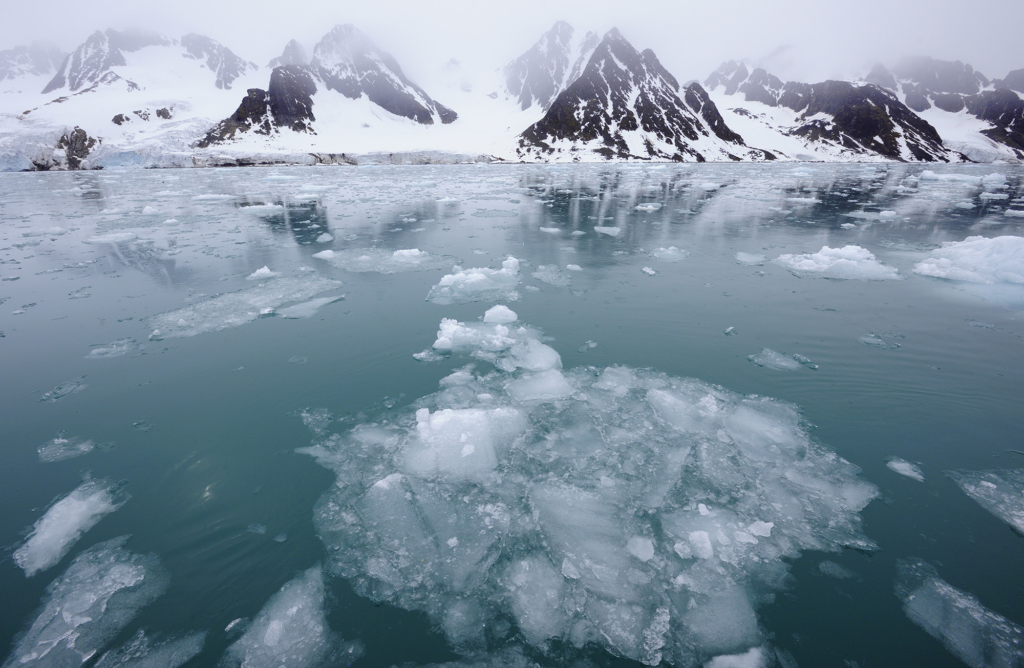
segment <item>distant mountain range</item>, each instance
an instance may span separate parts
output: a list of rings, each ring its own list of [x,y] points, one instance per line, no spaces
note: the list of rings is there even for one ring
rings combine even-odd
[[[1024,161],[1024,68],[992,81],[963,63],[922,58],[906,59],[889,68],[878,64],[860,81],[785,82],[763,69],[734,61],[725,63],[702,82],[680,83],[651,50],[638,51],[619,31],[580,34],[560,20],[530,48],[482,83],[459,82],[442,95],[451,105],[442,104],[406,76],[397,61],[352,25],[336,25],[309,52],[294,39],[265,68],[245,60],[217,41],[194,33],[176,39],[145,31],[96,31],[69,55],[38,43],[0,52],[0,170],[86,169],[119,166],[161,167],[283,163],[424,162],[478,160],[517,162],[628,160],[679,161],[898,161],[949,162]],[[445,70],[456,80],[461,65],[453,60]]]

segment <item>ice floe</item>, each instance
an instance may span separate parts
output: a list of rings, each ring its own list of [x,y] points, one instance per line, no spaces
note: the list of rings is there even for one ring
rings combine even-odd
[[[798,369],[802,364],[792,357],[778,352],[768,348],[763,348],[761,352],[757,354],[748,356],[748,359],[756,365],[759,366],[777,370],[791,370]]]
[[[304,302],[321,293],[340,287],[341,282],[316,275],[308,275],[301,277],[284,277],[271,279],[257,286],[209,298],[179,309],[150,317],[147,321],[158,333],[150,338],[185,337],[237,327],[257,319],[262,315],[271,315],[282,305],[293,302]]]
[[[594,229],[597,233],[613,237],[618,237],[621,232],[621,228],[614,226],[595,226]]]
[[[498,270],[487,268],[474,268],[464,269],[456,265],[450,274],[443,276],[439,283],[433,286],[427,296],[427,300],[440,305],[478,301],[492,301],[500,299],[517,300],[520,296],[515,289],[520,282],[520,263],[515,257],[510,256],[502,262],[502,268]]]
[[[874,548],[861,532],[859,511],[877,494],[873,486],[861,480],[857,468],[808,438],[794,406],[763,397],[741,395],[700,381],[620,366],[563,370],[558,353],[542,341],[540,331],[517,323],[443,321],[432,349],[493,364],[492,370],[463,367],[441,380],[440,390],[380,419],[368,418],[343,433],[314,432],[314,445],[301,450],[335,472],[338,482],[318,501],[313,522],[331,557],[328,567],[368,599],[426,612],[458,651],[474,652],[508,645],[503,619],[513,619],[519,641],[545,652],[553,641],[579,647],[590,644],[647,664],[695,665],[711,661],[754,661],[766,640],[755,611],[784,580],[789,561],[805,550],[840,551],[843,547]]]
[[[945,472],[966,494],[995,516],[1007,523],[1018,532],[1024,535],[1024,468],[992,471],[951,471]]]
[[[887,460],[886,465],[889,469],[903,476],[916,480],[920,482],[924,482],[924,477],[923,473],[917,465],[897,457],[892,457]]]
[[[342,641],[328,626],[325,611],[325,588],[321,566],[314,566],[284,585],[265,605],[239,640],[228,648],[221,663],[223,667],[240,666],[246,668],[311,668],[322,665],[347,666],[362,654],[361,644]]]
[[[60,400],[69,395],[78,393],[85,390],[88,386],[84,381],[85,375],[77,378],[67,381],[44,393],[40,397],[40,402],[55,402]]]
[[[132,338],[122,338],[114,341],[108,344],[93,346],[86,358],[89,359],[104,359],[108,358],[119,357],[134,351],[137,347],[137,342]]]
[[[444,255],[435,254],[413,248],[394,250],[373,248],[336,251],[329,250],[314,254],[313,257],[324,260],[344,270],[357,273],[370,272],[385,274],[443,269],[451,266],[454,258]]]
[[[948,650],[971,668],[1007,668],[1024,665],[1024,629],[1011,621],[988,609],[973,595],[959,590],[942,580],[934,568],[923,561],[912,559],[899,561],[897,565],[896,593],[902,602],[904,611],[910,620],[945,645]]]
[[[73,458],[89,453],[96,447],[92,439],[84,439],[77,437],[67,437],[61,433],[37,449],[40,461],[51,463]]]
[[[536,271],[532,272],[533,278],[556,287],[568,287],[571,283],[571,277],[563,270],[556,265],[539,265]]]
[[[892,280],[900,278],[899,272],[894,268],[879,262],[871,252],[859,246],[849,245],[842,248],[831,248],[825,245],[817,253],[793,254],[783,254],[773,261],[799,276],[816,276],[835,279],[868,280]]]
[[[735,255],[735,259],[737,263],[751,266],[758,266],[762,265],[767,261],[767,257],[762,254],[758,254],[742,252],[737,252]]]
[[[34,524],[24,543],[13,554],[15,562],[30,577],[57,564],[79,539],[105,516],[119,509],[127,500],[128,496],[121,487],[104,480],[88,480],[49,507],[42,517]]]
[[[180,637],[155,640],[148,636],[144,630],[140,629],[133,638],[117,648],[105,652],[95,664],[93,668],[177,668],[198,655],[202,650],[207,633],[204,631],[191,633]]]
[[[123,536],[93,546],[76,557],[62,575],[49,585],[41,610],[29,628],[15,641],[11,654],[3,668],[18,666],[79,666],[98,652],[147,605],[160,596],[166,590],[167,578],[155,555],[140,555],[129,552],[124,547],[129,537]]]
[[[651,257],[660,260],[671,262],[677,262],[689,255],[688,251],[683,250],[673,246],[666,247],[660,247],[650,252]]]
[[[914,271],[919,274],[939,278],[985,284],[1006,283],[1018,285],[1024,284],[1024,238],[1016,236],[1003,236],[992,238],[972,236],[961,242],[946,242],[941,248],[930,252],[930,257],[914,265]]]

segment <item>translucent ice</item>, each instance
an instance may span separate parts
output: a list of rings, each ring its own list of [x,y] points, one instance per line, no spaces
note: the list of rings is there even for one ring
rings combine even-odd
[[[313,317],[322,307],[345,298],[342,296],[335,297],[317,298],[288,307],[280,309],[276,311],[279,316],[288,319],[301,319]]]
[[[40,402],[55,402],[60,400],[69,395],[78,393],[85,390],[88,386],[84,381],[85,375],[75,379],[69,380],[42,394],[40,397]]]
[[[872,280],[892,280],[901,278],[898,271],[894,268],[879,262],[871,252],[859,246],[849,245],[842,248],[831,248],[825,245],[817,253],[795,254],[783,254],[773,261],[799,276],[818,276],[835,279]]]
[[[948,242],[943,244],[942,248],[932,251],[929,258],[915,264],[914,271],[919,274],[952,280],[966,281],[974,283],[992,284],[997,283],[1024,284],[1024,238],[1016,236],[1004,236],[993,238],[971,236],[960,242]]]
[[[613,237],[617,237],[621,233],[621,229],[616,226],[595,226],[594,230],[600,234],[609,236]]]
[[[661,247],[657,248],[650,253],[651,256],[660,260],[672,262],[677,262],[689,255],[689,253],[674,246],[670,246],[668,247]]]
[[[765,636],[755,613],[766,592],[783,583],[789,561],[805,550],[839,551],[844,547],[873,548],[861,534],[859,512],[877,493],[858,477],[858,469],[808,438],[794,406],[762,397],[744,396],[698,381],[627,367],[562,369],[559,357],[535,329],[517,323],[463,322],[443,319],[433,349],[493,364],[493,370],[467,366],[442,379],[439,390],[380,420],[369,418],[342,433],[314,432],[314,445],[302,450],[336,473],[337,483],[318,501],[313,521],[332,558],[327,566],[367,598],[426,613],[458,651],[494,650],[508,642],[503,620],[513,620],[522,641],[544,652],[553,640],[571,646],[598,645],[613,654],[650,664],[698,665],[719,657],[760,656]]]
[[[775,351],[765,347],[760,353],[748,356],[749,360],[758,366],[765,367],[777,370],[791,370],[798,369],[802,364],[792,357]]]
[[[235,292],[219,295],[173,311],[152,316],[146,322],[160,332],[159,337],[186,337],[208,332],[219,331],[251,322],[259,318],[262,313],[272,313],[283,304],[306,301],[319,294],[341,286],[341,282],[314,275],[299,277],[284,277],[271,279],[259,285]]]
[[[141,628],[132,639],[115,649],[105,652],[95,664],[93,668],[177,668],[190,660],[200,653],[205,642],[206,632],[196,632],[180,637],[153,641]]]
[[[889,469],[903,476],[911,478],[920,482],[924,482],[924,476],[919,467],[912,463],[897,457],[892,457],[887,460],[886,465]]]
[[[992,471],[950,471],[946,473],[965,493],[997,517],[1006,522],[1018,532],[1024,535],[1024,468]]]
[[[29,577],[58,563],[84,533],[93,527],[105,516],[121,507],[128,500],[128,495],[109,482],[102,480],[89,480],[50,506],[44,515],[35,523],[24,544],[14,552],[14,560]]]
[[[444,255],[440,255],[417,249],[406,249],[394,250],[375,248],[353,249],[339,251],[324,251],[313,255],[313,257],[325,260],[342,269],[356,273],[372,272],[386,274],[444,269],[451,266],[454,258]]]
[[[80,456],[91,452],[95,446],[92,440],[88,440],[75,437],[68,438],[60,434],[38,448],[39,459],[44,462],[56,462]]]
[[[3,667],[26,666],[79,666],[100,650],[146,606],[166,590],[167,579],[155,555],[136,555],[123,548],[129,536],[123,536],[93,546],[76,557],[62,576],[50,584],[41,610],[32,624],[14,643],[14,649]]]
[[[562,270],[556,265],[539,265],[536,271],[531,274],[534,278],[550,285],[557,287],[568,287],[571,283],[571,278]]]
[[[519,261],[510,255],[502,264],[502,268],[498,270],[487,268],[476,268],[464,269],[458,266],[453,268],[453,273],[444,276],[428,293],[427,300],[441,305],[477,301],[506,299],[515,300],[519,296],[515,289],[520,282]]]
[[[901,560],[897,566],[896,593],[903,603],[903,609],[910,620],[945,645],[948,650],[971,668],[1008,668],[1024,665],[1024,629],[998,614],[986,608],[972,595],[957,589],[941,579],[933,567],[919,560]]]
[[[277,668],[281,666],[292,668],[311,668],[322,665],[348,665],[362,654],[361,645],[342,641],[328,626],[325,614],[325,590],[321,566],[315,566],[284,585],[264,606],[241,638],[226,650],[221,666],[240,666],[246,668]]]
[[[737,252],[734,257],[738,263],[750,266],[758,266],[762,265],[767,261],[767,257],[761,254],[757,254],[742,252]]]
[[[104,359],[122,356],[131,352],[137,348],[137,342],[132,338],[122,338],[105,345],[101,345],[93,346],[87,356],[87,359]]]

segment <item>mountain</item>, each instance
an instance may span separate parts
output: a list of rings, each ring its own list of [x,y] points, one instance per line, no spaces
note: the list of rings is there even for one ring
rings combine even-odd
[[[947,145],[975,160],[986,161],[996,159],[1024,159],[1024,100],[1018,93],[1024,93],[1024,70],[1011,71],[1004,79],[991,81],[971,66],[960,61],[944,61],[926,57],[902,59],[890,70],[879,64],[872,69],[866,80],[902,96],[907,106],[936,127],[942,135]]]
[[[559,93],[580,76],[600,40],[596,33],[589,32],[580,40],[574,40],[574,27],[563,21],[558,21],[526,52],[508,64],[503,71],[505,88],[509,96],[516,99],[522,110],[526,110],[535,105],[546,111]]]
[[[518,154],[523,159],[577,159],[591,154],[609,159],[654,159],[684,161],[774,159],[770,153],[747,147],[740,136],[728,128],[714,104],[700,85],[695,83],[681,89],[676,79],[661,65],[653,51],[638,52],[615,28],[605,35],[592,54],[579,77],[558,94],[545,115],[520,135]]]
[[[51,75],[60,65],[66,55],[54,47],[37,42],[29,46],[19,46],[9,50],[0,51],[0,81],[29,76]]]
[[[222,89],[230,89],[233,81],[250,71],[255,71],[259,69],[256,64],[243,60],[221,44],[210,38],[195,34],[189,34],[182,37],[180,43],[186,52],[186,57],[203,62],[208,69],[215,74],[215,87]]]
[[[828,81],[812,84],[783,81],[761,68],[749,70],[745,64],[732,61],[724,64],[706,79],[705,84],[722,109],[728,123],[764,147],[789,157],[801,159],[883,159],[903,161],[958,161],[961,156],[945,147],[937,130],[901,102],[892,92],[874,83],[862,82]]]
[[[297,41],[293,39],[288,42],[283,51],[281,56],[274,58],[268,63],[267,68],[272,69],[279,66],[296,65],[309,65],[309,59],[303,46]]]

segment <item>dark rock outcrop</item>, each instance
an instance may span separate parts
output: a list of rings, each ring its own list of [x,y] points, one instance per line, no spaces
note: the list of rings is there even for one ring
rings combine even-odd
[[[230,89],[234,80],[250,71],[258,70],[257,65],[242,59],[220,43],[208,37],[196,34],[188,34],[181,38],[181,45],[186,51],[185,56],[203,62],[207,68],[215,74],[215,86],[220,89]]]
[[[83,163],[98,141],[94,138],[89,136],[86,131],[76,126],[74,130],[61,136],[57,144],[57,148],[64,149],[69,170],[76,170],[81,169]]]
[[[1024,68],[1010,71],[1002,80],[994,80],[992,83],[996,89],[1005,88],[1019,92],[1024,93]]]
[[[982,120],[992,123],[993,127],[982,131],[988,137],[1011,148],[1019,159],[1024,159],[1024,100],[1011,90],[1005,88],[993,91],[985,91],[977,95],[964,98],[968,112]]]
[[[130,117],[124,114],[117,114],[112,118],[112,122],[116,125],[120,126],[127,122],[131,121]]]
[[[956,61],[944,61],[926,57],[903,58],[892,70],[898,79],[921,85],[927,92],[942,93],[955,93],[969,95],[976,94],[983,88],[989,85],[989,81],[981,73],[974,71],[971,65]]]
[[[895,77],[890,70],[880,63],[874,66],[864,80],[868,82],[895,92],[898,90],[898,84]]]
[[[543,118],[521,134],[518,152],[521,157],[548,157],[557,152],[589,150],[606,158],[692,160],[740,159],[737,154],[754,159],[765,159],[764,152],[746,147],[739,136],[729,131],[703,89],[694,82],[683,94],[691,100],[691,107],[681,98],[679,84],[665,69],[650,49],[640,53],[614,28],[606,34],[595,50],[579,78],[558,95]],[[703,119],[717,117],[719,122],[717,132]]]

